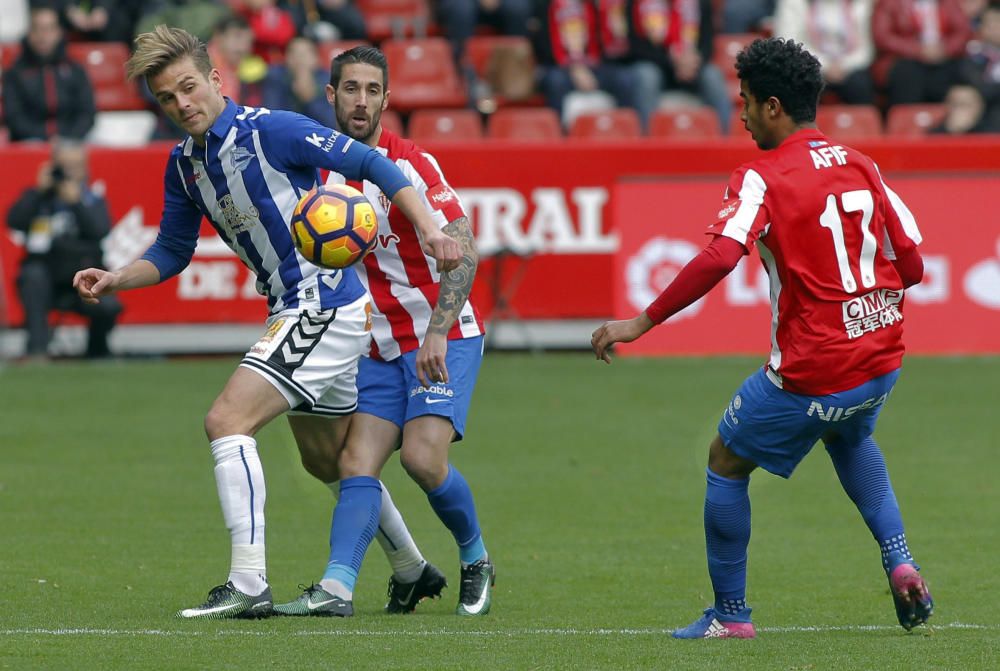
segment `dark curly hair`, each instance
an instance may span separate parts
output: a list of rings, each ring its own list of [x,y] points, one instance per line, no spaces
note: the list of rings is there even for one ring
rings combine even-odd
[[[763,101],[773,96],[780,101],[784,110],[796,123],[811,122],[815,120],[818,101],[824,86],[819,60],[799,43],[781,38],[756,39],[741,51],[736,57],[736,69],[739,78],[746,82],[747,88],[757,101]]]

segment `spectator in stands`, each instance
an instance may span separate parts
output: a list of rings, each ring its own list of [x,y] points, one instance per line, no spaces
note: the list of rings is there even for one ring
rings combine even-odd
[[[263,107],[294,111],[309,117],[328,128],[337,128],[334,110],[326,99],[325,88],[329,78],[328,67],[320,66],[317,46],[311,39],[304,37],[296,37],[290,41],[286,50],[284,65],[271,66],[263,86]]]
[[[732,97],[723,72],[712,62],[714,35],[714,21],[712,0],[629,0],[625,3],[632,57],[639,63],[640,78],[654,77],[655,84],[649,87],[669,93],[677,91],[692,95],[711,106],[718,116],[721,133],[727,134],[732,112]],[[655,68],[650,69],[647,64],[653,64]]]
[[[452,43],[456,62],[460,65],[466,42],[473,34],[478,24],[490,26],[502,35],[528,36],[528,24],[534,10],[532,0],[438,0],[437,5],[437,20],[445,35]]]
[[[875,45],[879,52],[875,77],[877,82],[887,78],[888,105],[911,103],[930,103],[942,101],[951,85],[958,81],[960,59],[972,34],[968,19],[963,12],[958,0],[880,0],[874,8],[872,26]]]
[[[966,84],[959,84],[950,88],[945,98],[946,113],[942,123],[928,131],[933,134],[944,134],[957,135],[1000,132],[1000,125],[987,114],[987,106],[980,91],[974,86]]]
[[[26,34],[29,21],[29,0],[0,0],[0,14],[3,18],[0,22],[0,45],[19,42]]]
[[[979,27],[982,15],[989,3],[989,0],[959,0],[961,6],[963,11],[970,21],[970,25],[975,32]]]
[[[625,65],[608,62],[602,52],[598,34],[597,10],[593,4],[585,0],[548,0],[539,4],[538,29],[534,36],[536,54],[540,65],[542,90],[549,105],[562,115],[565,99],[572,91],[587,92],[604,90],[614,97],[618,105],[637,109],[637,81],[633,72]]]
[[[774,35],[798,41],[820,61],[827,90],[831,91],[843,102],[849,104],[873,104],[875,100],[875,89],[870,70],[875,55],[870,23],[875,0],[778,0],[774,17]]]
[[[208,54],[214,67],[219,70],[222,77],[222,94],[243,105],[258,106],[262,104],[262,84],[268,72],[268,66],[264,60],[253,53],[254,34],[246,19],[237,15],[231,15],[224,18],[216,25],[211,39],[207,45]]]
[[[992,0],[982,13],[976,38],[968,43],[965,57],[960,66],[962,81],[973,85],[980,91],[987,109],[986,115],[994,125],[1000,116],[1000,0]]]
[[[12,66],[3,73],[2,86],[3,110],[11,141],[44,140],[58,136],[82,139],[93,126],[96,112],[90,81],[84,69],[66,56],[65,43],[57,12],[53,7],[40,5],[31,9],[28,33],[23,40],[21,53]]]
[[[232,13],[227,3],[210,0],[154,0],[144,3],[144,11],[135,28],[136,34],[152,31],[156,25],[163,24],[183,29],[206,42],[211,38],[215,27],[222,19]]]
[[[722,5],[722,33],[744,33],[765,31],[775,10],[775,0],[723,0]]]
[[[352,0],[307,0],[299,1],[293,0],[285,4],[286,8],[291,14],[299,34],[307,36],[318,42],[345,40],[366,40],[367,31],[363,15]]]
[[[297,28],[290,12],[278,6],[276,0],[242,0],[237,11],[249,24],[254,36],[254,52],[269,64],[280,63],[289,42],[297,33]]]
[[[631,71],[635,83],[634,98],[643,128],[648,129],[650,118],[659,106],[661,94],[663,90],[663,76],[660,66],[647,51],[637,47],[632,38],[630,16],[633,9],[629,0],[592,0],[596,10],[599,40],[602,56],[606,62],[621,66]],[[652,2],[640,2],[644,6],[654,6],[658,9],[662,9],[663,19],[668,20],[669,0],[652,0]]]
[[[78,41],[120,42],[131,43],[135,26],[145,3],[141,0],[62,0],[59,4],[63,23],[71,38]]]
[[[89,318],[90,323],[86,353],[87,357],[105,357],[109,355],[108,338],[122,307],[116,298],[96,304],[84,304],[71,284],[77,270],[102,264],[101,240],[110,232],[110,219],[105,199],[89,188],[87,181],[87,156],[83,145],[75,141],[59,140],[54,144],[51,160],[40,167],[36,186],[28,189],[8,211],[8,227],[24,234],[26,256],[20,267],[18,285],[28,337],[26,354],[30,358],[46,358],[50,336],[48,316],[51,310],[67,310],[77,312]]]

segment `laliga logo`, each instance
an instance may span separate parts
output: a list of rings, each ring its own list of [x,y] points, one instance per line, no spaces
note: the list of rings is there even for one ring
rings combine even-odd
[[[1000,309],[1000,238],[997,238],[997,258],[986,259],[974,265],[966,274],[964,280],[964,287],[967,295],[975,302],[987,308]]]
[[[686,241],[657,237],[646,242],[638,252],[627,260],[626,271],[627,295],[630,302],[636,310],[644,310],[674,278],[683,267],[699,253],[700,249],[695,245]],[[699,312],[704,302],[703,297],[675,315],[674,319],[694,316]]]

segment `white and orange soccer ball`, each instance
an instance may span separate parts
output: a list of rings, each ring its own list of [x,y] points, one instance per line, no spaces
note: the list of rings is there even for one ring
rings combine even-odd
[[[374,209],[363,193],[347,185],[321,185],[309,191],[301,198],[292,215],[290,226],[292,238],[297,249],[307,260],[320,267],[331,269],[345,268],[361,260],[375,245],[377,240],[378,222]]]

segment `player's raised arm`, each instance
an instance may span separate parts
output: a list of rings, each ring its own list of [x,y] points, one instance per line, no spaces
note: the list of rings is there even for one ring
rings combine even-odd
[[[641,313],[632,319],[606,322],[593,333],[591,344],[597,359],[610,363],[609,349],[615,342],[632,342],[649,330],[685,308],[706,294],[720,281],[733,270],[746,251],[745,246],[731,237],[721,234],[716,236],[708,246],[685,266],[663,292]]]
[[[391,202],[399,208],[420,234],[425,252],[436,260],[439,273],[457,268],[462,256],[460,245],[435,225],[415,190],[397,166],[377,151],[364,144],[298,115],[289,115],[296,122],[285,124],[291,136],[286,136],[294,161],[301,165],[311,165],[342,174],[349,180],[367,180],[377,185]]]

